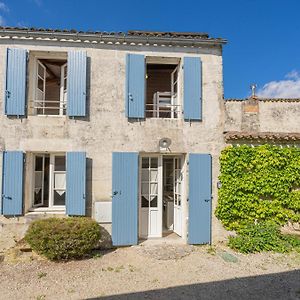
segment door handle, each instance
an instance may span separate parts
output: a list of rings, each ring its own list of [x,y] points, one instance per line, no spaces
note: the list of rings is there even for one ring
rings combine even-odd
[[[203,201],[208,202],[210,201],[210,199],[206,199]]]

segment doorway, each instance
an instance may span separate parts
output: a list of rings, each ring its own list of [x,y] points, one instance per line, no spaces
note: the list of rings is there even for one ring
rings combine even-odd
[[[162,237],[174,233],[181,237],[183,233],[183,166],[183,155],[149,155],[140,157],[140,185],[139,218],[139,236],[143,238]]]

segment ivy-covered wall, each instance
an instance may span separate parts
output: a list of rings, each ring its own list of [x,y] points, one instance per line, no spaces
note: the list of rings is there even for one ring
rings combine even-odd
[[[288,221],[296,222],[300,222],[300,148],[294,147],[285,147],[269,145],[264,145],[253,147],[246,145],[240,146],[229,146],[222,151],[220,158],[220,178],[221,186],[219,190],[218,201],[218,205],[216,211],[216,215],[222,222],[225,227],[230,230],[238,230],[248,223],[271,220],[283,225]]]

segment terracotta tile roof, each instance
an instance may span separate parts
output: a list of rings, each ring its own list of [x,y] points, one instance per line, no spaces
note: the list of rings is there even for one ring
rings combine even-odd
[[[224,132],[225,141],[243,140],[264,141],[299,141],[300,139],[300,133],[293,133],[273,132],[244,132],[230,131],[228,132]]]
[[[189,44],[194,43],[196,44],[205,42],[210,43],[221,44],[225,44],[227,41],[221,38],[215,38],[209,37],[208,33],[198,32],[168,32],[146,31],[142,31],[130,30],[127,32],[117,32],[95,31],[79,31],[75,29],[49,29],[45,28],[23,27],[5,27],[1,26],[0,29],[0,37],[4,34],[21,36],[20,35],[28,36],[45,35],[59,36],[60,37],[64,35],[70,37],[72,36],[78,38],[83,37],[86,39],[90,38],[93,39],[97,39],[101,38],[105,39],[114,38],[114,40],[118,39],[131,41],[134,40],[141,40],[149,42],[153,41],[161,41],[176,42],[176,41],[184,43],[185,42]]]

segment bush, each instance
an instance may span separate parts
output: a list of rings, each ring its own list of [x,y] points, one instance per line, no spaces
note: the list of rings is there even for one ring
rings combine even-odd
[[[239,231],[238,236],[229,238],[229,246],[234,249],[240,252],[245,253],[252,253],[264,251],[274,251],[283,253],[288,252],[294,250],[300,251],[300,238],[292,235],[285,235],[281,234],[279,226],[273,223],[268,222],[264,222],[256,225],[254,224],[249,224]]]
[[[100,228],[96,221],[89,218],[77,217],[71,217],[67,218],[48,218],[46,219],[33,221],[30,225],[25,237],[25,239],[29,244],[33,250],[51,260],[59,260],[76,259],[81,258],[88,254],[96,245],[100,238]]]

